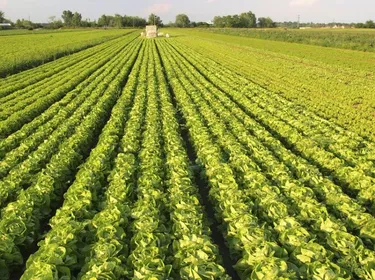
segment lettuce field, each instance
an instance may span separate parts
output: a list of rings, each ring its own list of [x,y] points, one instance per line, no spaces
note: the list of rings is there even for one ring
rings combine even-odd
[[[1,59],[0,64],[0,78],[44,63],[61,57],[99,44],[111,39],[124,35],[124,30],[113,30],[98,30],[90,31],[86,30],[68,31],[69,30],[57,31],[49,30],[45,31],[39,30],[31,34],[26,34],[21,32],[31,32],[27,30],[18,30],[11,32],[4,30],[0,32]]]
[[[104,41],[41,65],[0,79],[0,279],[60,279],[318,279],[375,279],[375,165],[374,116],[363,120],[362,115],[371,116],[373,95],[364,95],[362,89],[374,92],[373,83],[360,64],[350,69],[340,62],[316,61],[308,57],[292,57],[305,65],[306,80],[300,77],[302,67],[299,63],[287,78],[288,65],[293,65],[291,54],[241,45],[214,34],[205,36],[202,31],[171,31],[171,38],[141,39],[138,32],[127,31],[120,35],[116,34]],[[345,91],[339,78],[348,73],[351,85]],[[351,106],[352,98],[360,100],[363,107]],[[321,68],[321,78],[309,62]],[[328,81],[323,85],[313,84],[324,77]]]

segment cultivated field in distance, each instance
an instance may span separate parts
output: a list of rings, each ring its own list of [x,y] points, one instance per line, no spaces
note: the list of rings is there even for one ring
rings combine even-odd
[[[329,120],[368,139],[375,140],[374,124],[375,118],[375,53],[371,53],[298,44],[246,38],[189,30],[175,30],[181,35],[175,39],[203,55],[224,65],[239,74],[245,76],[256,84],[271,90],[279,96],[283,96],[291,101],[292,111],[300,110],[297,105],[314,112],[325,120]],[[312,129],[305,131],[319,137]],[[308,34],[314,31],[302,31]]]
[[[0,279],[304,279],[375,279],[375,53],[274,41],[200,30],[169,28],[161,31],[171,36],[152,39],[140,37],[140,30],[93,30],[0,36],[1,45],[11,46],[0,56],[0,129]]]
[[[314,45],[326,47],[338,48],[355,50],[371,52],[375,52],[375,33],[374,29],[349,29],[347,28],[343,29],[339,27],[335,29],[329,28],[315,28],[299,29],[279,28],[275,29],[233,28],[211,28],[209,29],[205,28],[200,31],[208,31],[213,33],[222,34],[235,35],[245,37],[288,42]]]
[[[119,37],[132,30],[122,30],[114,29],[112,30],[64,30],[54,31],[50,30],[46,31],[10,30],[0,31],[0,46],[1,50],[0,71],[0,77],[4,77],[10,74],[13,74],[21,70],[25,70],[30,68],[61,57],[99,44],[115,38]]]

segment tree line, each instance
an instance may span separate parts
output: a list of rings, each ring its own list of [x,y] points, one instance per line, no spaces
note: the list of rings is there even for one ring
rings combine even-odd
[[[369,20],[364,23],[346,23],[336,22],[324,23],[308,22],[300,23],[296,21],[280,22],[276,23],[277,27],[290,28],[306,27],[317,28],[332,28],[336,26],[336,27],[355,28],[375,28],[375,24],[373,20]]]
[[[213,24],[217,27],[224,28],[257,28],[255,27],[264,28],[272,28],[276,27],[276,23],[269,17],[259,17],[258,20],[256,16],[253,12],[249,11],[250,12],[242,13],[237,15],[215,16],[213,20]]]
[[[373,20],[369,20],[364,23],[356,23],[354,26],[357,28],[373,28],[374,30],[375,26],[375,22]]]
[[[175,21],[164,24],[160,17],[152,12],[147,19],[137,16],[119,15],[121,14],[109,15],[104,14],[97,20],[83,19],[82,14],[78,12],[74,12],[69,10],[62,11],[61,20],[53,16],[49,17],[48,23],[34,23],[29,20],[23,19],[19,19],[14,23],[5,18],[4,12],[0,10],[0,23],[10,23],[17,28],[24,28],[28,29],[39,28],[49,28],[56,29],[64,27],[70,28],[85,27],[121,28],[131,27],[134,28],[142,28],[148,24],[154,24],[160,26],[185,28],[190,27],[207,27],[230,28],[268,28],[281,27],[286,28],[311,27],[332,27],[336,25],[340,26],[360,28],[375,28],[375,21],[369,20],[364,23],[314,23],[284,22],[275,22],[269,17],[261,17],[257,18],[255,14],[251,11],[235,15],[215,16],[212,22],[198,22],[190,21],[189,17],[185,14],[180,14],[176,15]]]
[[[25,19],[18,19],[14,25],[18,28],[28,28],[28,29],[40,27],[52,28],[55,29],[63,27],[110,27],[117,28],[132,27],[136,28],[143,27],[147,24],[154,24],[160,26],[179,27],[183,28],[188,27],[208,27],[212,26],[219,27],[230,27],[239,28],[243,27],[250,28],[258,27],[265,28],[275,27],[277,25],[268,17],[261,17],[257,19],[254,13],[250,12],[243,13],[239,15],[215,16],[212,23],[204,22],[196,22],[190,21],[189,17],[185,14],[180,14],[176,15],[175,21],[164,25],[160,17],[154,13],[150,14],[147,20],[137,16],[130,16],[117,14],[113,15],[107,15],[103,14],[97,21],[92,21],[89,19],[83,19],[82,14],[78,12],[74,12],[69,10],[64,10],[61,16],[61,19],[58,19],[54,16],[49,17],[48,23],[41,24],[37,24]]]
[[[212,26],[222,28],[254,28],[258,27],[263,28],[271,28],[276,27],[276,23],[269,17],[261,17],[257,19],[256,15],[250,11],[249,12],[243,13],[237,15],[215,16],[212,23],[202,22],[190,22],[189,17],[185,14],[181,14],[177,15],[175,22],[168,23],[168,26],[181,27],[207,27]]]
[[[146,19],[136,16],[132,16],[116,14],[114,15],[107,15],[103,14],[97,21],[92,21],[89,19],[82,19],[82,15],[77,12],[73,12],[69,10],[64,10],[61,17],[63,21],[59,20],[54,20],[54,18],[50,18],[50,24],[54,27],[58,26],[63,27],[112,27],[116,28],[133,27],[135,28],[140,27],[144,27],[147,23]]]

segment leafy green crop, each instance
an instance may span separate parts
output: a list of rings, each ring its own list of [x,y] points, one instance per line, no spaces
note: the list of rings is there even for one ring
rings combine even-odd
[[[57,61],[54,69],[45,65],[0,81],[0,185],[0,279],[83,279],[203,279],[374,279],[375,275],[375,162],[374,157],[375,143],[322,117],[275,92],[255,83],[246,75],[239,75],[230,58],[227,64],[222,62],[222,53],[230,53],[230,49],[216,47],[212,53],[197,50],[197,46],[207,46],[205,40],[193,37],[191,44],[183,37],[160,38],[147,40],[130,35],[96,47]]]
[[[54,60],[62,56],[76,52],[125,35],[130,33],[134,30],[125,32],[122,30],[97,30],[93,31],[81,30],[73,32],[63,32],[51,34],[31,34],[19,36],[5,36],[1,38],[4,50],[1,55],[0,72],[0,76],[6,76],[44,63],[51,60]]]

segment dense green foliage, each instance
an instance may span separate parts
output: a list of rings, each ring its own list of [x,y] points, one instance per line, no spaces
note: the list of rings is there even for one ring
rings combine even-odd
[[[157,15],[153,13],[151,13],[148,17],[147,24],[152,25],[162,26],[163,24],[161,19],[160,16]]]
[[[375,52],[375,31],[370,30],[348,29],[343,30],[327,29],[307,29],[303,30],[295,29],[251,29],[212,28],[203,30],[219,34],[225,34],[246,37],[286,42],[290,42],[315,45],[327,47],[349,49],[363,51]],[[264,20],[261,27],[272,27]],[[237,27],[233,25],[218,25],[218,27]]]
[[[117,28],[128,27],[133,27],[137,28],[144,27],[146,24],[146,20],[143,18],[136,16],[128,16],[126,15],[122,16],[118,14],[114,15],[115,16],[110,15],[106,15],[104,14],[98,19],[97,23],[92,23],[92,25],[102,27],[113,27]]]
[[[369,20],[364,23],[358,23],[355,25],[357,29],[358,28],[366,28],[375,29],[375,22],[373,20]]]
[[[73,32],[82,31],[86,30],[87,31],[91,31],[87,29],[76,30],[78,29],[59,29],[61,30],[45,29],[30,30],[22,29],[11,29],[9,30],[3,30],[0,32],[0,36],[7,36],[18,35],[35,34],[54,33]]]
[[[178,14],[177,16],[176,14],[175,26],[178,27],[182,28],[189,27],[190,23],[189,17],[185,14]]]
[[[70,54],[78,51],[127,34],[132,31],[116,30],[95,30],[87,31],[79,30],[75,32],[62,32],[35,34],[20,36],[7,36],[1,37],[1,41],[0,46],[2,50],[0,57],[0,77],[33,67],[34,66],[56,59],[64,55]]]
[[[246,13],[242,13],[238,15],[216,16],[215,16],[213,20],[213,24],[217,27],[221,28],[224,27],[245,28],[252,28],[257,27],[257,19],[255,14],[250,11]]]
[[[375,67],[371,62],[375,57],[373,53],[358,52],[338,49],[329,49],[321,47],[246,38],[202,32],[180,30],[179,33],[189,35],[175,38],[198,52],[228,66],[231,70],[247,77],[259,85],[271,89],[302,107],[314,112],[325,119],[329,119],[350,130],[358,133],[367,138],[375,139],[374,123],[375,111],[375,99],[374,94],[375,84],[374,73]],[[190,36],[195,36],[192,41]]]
[[[9,20],[5,18],[5,14],[1,9],[0,12],[0,23],[11,23],[9,24],[13,23]],[[0,27],[0,31],[7,28],[8,27]]]
[[[224,279],[375,279],[375,143],[369,130],[361,130],[361,135],[337,124],[340,118],[334,121],[316,114],[329,115],[316,104],[324,104],[336,115],[329,98],[318,103],[318,91],[310,92],[316,84],[299,81],[297,76],[290,75],[294,82],[309,89],[310,99],[301,94],[298,99],[292,87],[273,72],[272,67],[283,70],[302,59],[304,68],[312,61],[223,41],[218,37],[202,38],[199,32],[181,31],[183,36],[152,39],[137,38],[138,34],[131,33],[1,80],[0,87],[0,279],[35,279],[48,280],[71,279]],[[342,74],[351,73],[352,82],[359,86],[363,72],[344,68],[337,72],[337,76],[328,76],[333,80],[327,91],[338,96],[333,87]],[[272,78],[275,84],[259,84]],[[314,62],[321,71],[323,62]],[[339,101],[345,105],[345,98]]]
[[[70,27],[78,27],[82,25],[82,16],[80,13],[76,12],[73,13],[72,11],[68,10],[64,10],[61,17],[62,17],[65,26]]]

